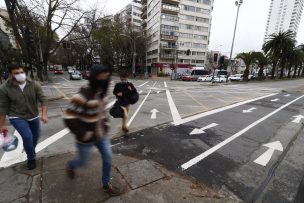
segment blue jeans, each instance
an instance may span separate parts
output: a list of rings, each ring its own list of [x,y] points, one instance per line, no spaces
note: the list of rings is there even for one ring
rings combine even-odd
[[[104,138],[97,142],[92,144],[86,144],[76,143],[78,150],[78,159],[70,161],[68,164],[69,168],[74,169],[83,166],[87,164],[89,158],[90,150],[93,146],[94,145],[97,147],[101,155],[102,161],[103,159],[102,177],[102,181],[103,185],[105,185],[109,184],[110,180],[111,167],[112,163],[112,151],[111,147],[110,140],[106,135]]]
[[[27,159],[30,160],[35,160],[36,155],[35,148],[37,144],[38,140],[40,136],[40,122],[39,118],[37,118],[31,121],[21,118],[13,118],[9,120],[9,121],[18,132],[21,136],[23,141],[23,146],[27,155]]]

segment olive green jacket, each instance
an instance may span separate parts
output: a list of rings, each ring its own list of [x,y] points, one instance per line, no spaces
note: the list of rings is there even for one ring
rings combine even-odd
[[[38,83],[33,81],[29,79],[26,80],[26,85],[22,93],[22,91],[17,82],[12,79],[8,79],[4,84],[0,86],[0,115],[6,115],[10,117],[17,117],[27,119],[31,119],[37,117],[39,114],[38,104],[46,105],[47,99],[43,92],[41,87]]]

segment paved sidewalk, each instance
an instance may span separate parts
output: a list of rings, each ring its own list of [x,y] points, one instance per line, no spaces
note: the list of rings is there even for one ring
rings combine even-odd
[[[64,98],[64,96],[59,93],[53,86],[48,85],[44,85],[43,87],[42,85],[42,88],[44,92],[48,99],[48,101],[53,101],[58,100]]]
[[[169,171],[153,161],[147,160],[141,160],[121,155],[114,155],[113,160],[112,178],[111,183],[122,190],[122,195],[118,197],[110,197],[101,190],[101,161],[98,153],[94,152],[91,160],[87,167],[77,170],[75,179],[71,180],[66,177],[65,170],[66,162],[74,157],[73,153],[62,154],[39,159],[37,169],[31,171],[25,170],[25,162],[10,168],[0,169],[0,202],[61,202],[65,203],[72,202],[88,202],[92,203],[97,202],[109,202],[113,203],[122,202],[136,202],[140,203],[147,202],[159,203],[168,202],[224,202],[238,202],[223,191],[216,191],[190,179]]]

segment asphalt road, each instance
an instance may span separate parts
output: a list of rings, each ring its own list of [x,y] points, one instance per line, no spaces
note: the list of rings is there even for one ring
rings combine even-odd
[[[291,202],[298,193],[300,183],[302,179],[304,168],[302,148],[304,141],[301,122],[293,123],[294,117],[303,113],[303,99],[301,93],[303,89],[303,80],[246,84],[240,83],[211,85],[207,83],[172,81],[153,81],[131,80],[140,92],[140,101],[131,107],[129,115],[129,122],[131,133],[126,137],[122,137],[121,126],[121,119],[112,119],[112,126],[110,135],[113,140],[113,150],[118,153],[128,154],[133,156],[146,157],[157,161],[169,168],[224,190],[229,191],[241,199],[246,201]],[[49,111],[50,119],[48,124],[42,126],[42,134],[38,148],[38,156],[46,156],[68,152],[75,151],[74,137],[66,130],[61,118],[62,111],[67,107],[68,103],[67,99],[50,102]],[[84,80],[78,81],[70,81],[67,75],[54,75],[50,85],[67,98],[75,94],[79,88],[88,82]],[[21,149],[12,154],[0,152],[0,167],[6,167],[25,158]],[[109,102],[114,101],[112,90],[118,78],[113,78],[109,92]],[[270,150],[262,145],[273,142],[277,150]],[[278,147],[277,140],[282,144],[283,152]],[[265,166],[261,165],[265,160],[270,159]],[[267,151],[266,155],[259,159],[258,158]],[[257,163],[253,162],[258,159]]]

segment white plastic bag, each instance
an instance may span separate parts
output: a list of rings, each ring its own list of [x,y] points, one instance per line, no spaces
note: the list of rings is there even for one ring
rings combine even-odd
[[[12,135],[9,134],[7,130],[5,130],[1,133],[2,135],[3,139],[3,143],[2,147],[0,143],[0,145],[6,153],[7,152],[12,151],[16,149],[18,145],[18,138],[16,136]],[[1,134],[0,136],[1,138]]]

